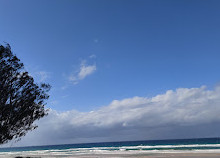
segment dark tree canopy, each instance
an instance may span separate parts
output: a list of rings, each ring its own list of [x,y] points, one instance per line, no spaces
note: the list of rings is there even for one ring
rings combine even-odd
[[[35,83],[33,78],[26,72],[23,70],[24,66],[17,57],[13,54],[9,45],[4,46],[0,44],[0,144],[6,143],[10,140],[14,139],[18,139],[23,136],[29,131],[35,129],[37,126],[33,124],[34,121],[39,119],[47,115],[47,111],[44,107],[46,103],[45,102],[49,97],[48,92],[50,88],[50,84],[43,84],[45,83],[39,85]]]

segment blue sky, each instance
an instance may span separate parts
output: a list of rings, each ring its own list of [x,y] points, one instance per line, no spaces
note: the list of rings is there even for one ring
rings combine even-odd
[[[94,0],[55,0],[51,1],[47,0],[39,0],[35,1],[23,0],[18,1],[12,0],[2,0],[0,3],[1,7],[0,14],[1,21],[0,30],[0,40],[3,45],[4,40],[10,44],[14,52],[21,60],[25,65],[26,69],[35,77],[38,82],[42,81],[50,83],[52,87],[47,107],[60,112],[75,110],[79,112],[87,112],[94,111],[111,104],[113,100],[123,100],[127,98],[140,97],[146,97],[150,98],[160,94],[164,94],[169,90],[174,90],[180,88],[198,88],[204,85],[209,89],[213,89],[219,83],[220,75],[219,71],[220,65],[219,58],[220,60],[220,28],[220,2],[216,0],[184,0],[180,1],[170,0]]]

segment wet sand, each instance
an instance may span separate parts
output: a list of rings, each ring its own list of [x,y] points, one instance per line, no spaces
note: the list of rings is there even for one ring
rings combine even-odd
[[[92,154],[74,155],[35,155],[12,155],[14,154],[8,155],[0,155],[0,158],[22,158],[62,158],[60,157],[69,158],[220,158],[220,153],[137,153],[135,154]]]

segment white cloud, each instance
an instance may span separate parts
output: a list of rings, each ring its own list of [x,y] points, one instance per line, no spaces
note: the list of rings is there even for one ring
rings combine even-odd
[[[90,58],[96,58],[96,56],[97,55],[93,54],[88,57]]]
[[[39,121],[39,128],[27,135],[18,145],[34,145],[49,144],[72,143],[91,142],[112,141],[133,140],[156,139],[181,138],[206,137],[215,137],[220,136],[219,132],[220,128],[220,87],[218,87],[213,90],[207,90],[204,86],[199,88],[181,88],[174,90],[168,90],[165,94],[161,94],[151,98],[141,97],[136,97],[113,101],[107,106],[105,106],[95,111],[87,112],[70,111],[62,112],[51,110],[49,116]]]
[[[34,75],[35,76],[39,79],[40,82],[44,82],[50,77],[50,73],[45,71],[37,71],[39,72],[35,72]]]
[[[95,42],[93,43],[98,43],[100,41],[97,39],[92,40]]]
[[[70,75],[69,77],[69,81],[70,81],[75,84],[77,84],[79,81],[84,79],[88,76],[94,73],[96,70],[97,69],[95,64],[91,65],[87,65],[85,60],[81,62],[80,67],[80,68],[76,74],[75,73]]]
[[[96,65],[90,65],[88,66],[82,65],[80,69],[80,71],[78,75],[78,78],[81,80],[85,78],[87,76],[95,72],[96,68]]]

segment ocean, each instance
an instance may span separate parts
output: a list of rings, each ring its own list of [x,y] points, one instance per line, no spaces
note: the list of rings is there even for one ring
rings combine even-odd
[[[198,139],[182,139],[162,140],[158,140],[138,141],[134,141],[112,142],[98,143],[76,144],[55,145],[41,146],[20,147],[0,148],[0,155],[9,154],[20,154],[22,153],[26,155],[39,155],[37,154],[44,155],[72,155],[100,153],[107,153],[109,154],[114,153],[121,154],[119,153],[143,152],[150,153],[161,152],[165,153],[176,152],[211,152],[220,153],[220,138],[202,138]]]

